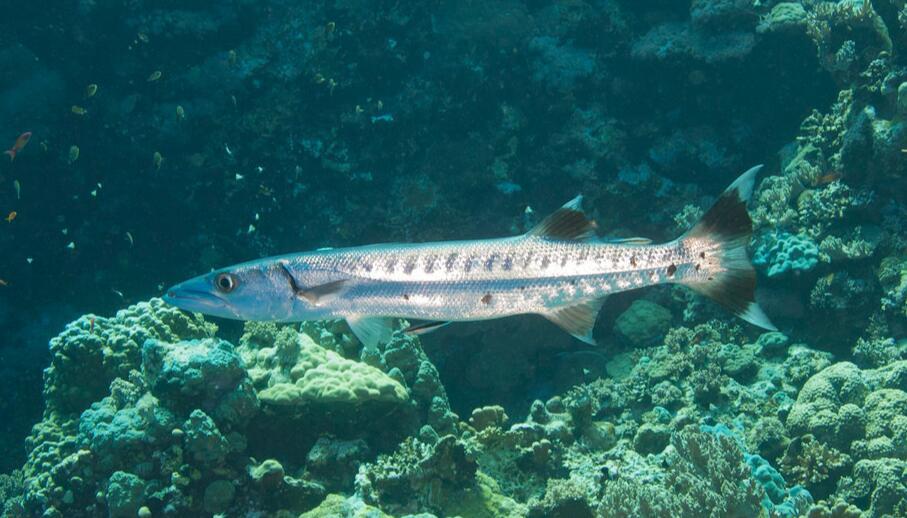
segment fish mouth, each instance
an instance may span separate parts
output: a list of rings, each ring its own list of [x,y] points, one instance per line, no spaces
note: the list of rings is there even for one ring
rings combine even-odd
[[[209,291],[200,290],[177,285],[165,291],[167,292],[161,298],[167,303],[183,310],[195,312],[208,313],[220,313],[224,310],[229,310],[229,304],[219,296]]]

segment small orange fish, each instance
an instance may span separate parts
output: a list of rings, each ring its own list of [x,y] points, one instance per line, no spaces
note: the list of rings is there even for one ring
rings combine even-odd
[[[11,223],[17,216],[17,212],[15,211],[11,211],[6,218],[5,218],[8,223]]]
[[[32,135],[33,134],[29,131],[21,134],[16,140],[12,148],[11,148],[3,153],[10,156],[11,163],[15,158],[19,151],[21,151],[28,143]]]
[[[841,179],[843,175],[838,171],[833,170],[821,175],[814,180],[815,186],[825,185]]]

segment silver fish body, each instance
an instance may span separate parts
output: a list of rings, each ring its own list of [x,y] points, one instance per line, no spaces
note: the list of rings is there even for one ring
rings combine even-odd
[[[526,313],[546,313],[554,309],[618,292],[704,274],[695,270],[694,251],[678,242],[652,246],[556,241],[528,235],[513,238],[400,245],[391,244],[344,249],[285,257],[286,268],[296,278],[303,278],[311,271],[329,272],[328,278],[349,279],[343,295],[324,302],[320,307],[323,316],[335,318],[361,314],[428,320],[451,321],[481,320]],[[305,320],[310,318],[310,307],[297,297],[298,302],[287,316],[286,320]],[[285,297],[293,295],[287,283]]]
[[[410,244],[385,244],[284,255],[247,262],[191,279],[168,290],[165,300],[182,308],[228,318],[290,322],[344,317],[363,342],[371,346],[388,336],[388,317],[444,322],[479,320],[533,313],[545,316],[581,340],[592,343],[592,327],[604,297],[610,294],[662,283],[681,283],[714,298],[745,319],[766,328],[774,328],[754,301],[755,275],[744,250],[752,227],[745,208],[758,167],[742,175],[722,196],[696,228],[672,242],[650,245],[639,239],[605,243],[594,236],[594,224],[581,213],[580,198],[571,201],[525,235],[498,239]]]

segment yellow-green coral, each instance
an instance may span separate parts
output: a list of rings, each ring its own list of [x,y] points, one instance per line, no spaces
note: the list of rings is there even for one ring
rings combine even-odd
[[[251,364],[260,369],[257,382],[269,385],[257,394],[263,403],[278,406],[292,406],[344,404],[360,404],[366,402],[381,402],[402,403],[408,401],[408,392],[400,383],[377,369],[363,363],[349,360],[316,344],[308,335],[287,328],[280,333],[278,343],[272,348],[259,349],[249,359]],[[288,333],[295,335],[290,341]]]

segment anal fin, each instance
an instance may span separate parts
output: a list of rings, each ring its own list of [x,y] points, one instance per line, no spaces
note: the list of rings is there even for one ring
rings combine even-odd
[[[592,332],[599,312],[606,298],[605,296],[600,298],[593,299],[569,306],[558,308],[541,314],[546,318],[560,327],[564,330],[578,339],[590,345],[596,345]]]
[[[362,342],[366,349],[375,350],[379,343],[386,343],[390,340],[393,330],[393,319],[385,317],[374,317],[352,316],[346,318],[347,323],[357,338]]]

